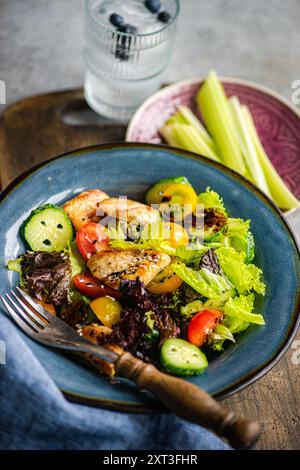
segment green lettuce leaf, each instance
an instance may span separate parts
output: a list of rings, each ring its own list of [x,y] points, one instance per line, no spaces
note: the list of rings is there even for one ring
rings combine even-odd
[[[223,294],[215,298],[208,299],[204,304],[203,307],[206,308],[217,308],[222,310],[225,304],[229,298],[235,297],[236,293],[235,289],[232,288]]]
[[[229,328],[222,324],[218,324],[215,329],[209,340],[209,344],[212,348],[213,349],[217,351],[221,351],[223,349],[223,345],[226,340],[228,340],[234,343],[235,343],[235,340],[233,335]]]
[[[17,258],[19,259],[13,259],[8,261],[7,264],[7,269],[10,270],[17,272],[20,274],[21,274],[21,258]]]
[[[230,298],[226,303],[224,308],[225,320],[229,317],[237,318],[244,322],[251,323],[259,325],[264,325],[265,323],[263,316],[261,314],[253,313],[252,314],[254,301],[255,297],[253,293],[248,295],[241,295],[234,298]],[[232,331],[232,327],[230,327],[230,320],[228,324],[225,325],[228,326],[232,333],[237,331]]]
[[[234,248],[225,246],[215,249],[218,257],[219,263],[225,274],[229,280],[240,294],[254,290],[258,293],[264,295],[266,286],[262,280],[261,281],[262,270],[252,264],[245,264],[245,256],[244,252],[238,253]]]
[[[141,250],[148,249],[155,250],[167,253],[171,256],[175,256],[176,252],[176,248],[172,247],[168,239],[164,238],[166,232],[162,223],[159,221],[152,224],[147,224],[143,229],[140,234],[140,238],[134,241],[126,241],[122,235],[122,232],[120,237],[114,237],[110,241],[110,246],[117,249],[132,249]]]
[[[250,220],[245,220],[238,218],[228,218],[228,224],[226,229],[226,233],[229,237],[236,238],[243,240],[247,237],[250,226]]]
[[[195,243],[192,245],[186,245],[188,246],[181,245],[176,248],[176,257],[178,258],[187,265],[193,267],[198,267],[201,259],[204,253],[208,251],[209,247],[207,247],[199,243]]]
[[[203,303],[201,300],[197,299],[197,300],[192,301],[183,306],[181,306],[180,311],[181,315],[187,318],[191,317],[194,314],[200,311],[203,307]]]
[[[218,325],[211,336],[209,343],[214,350],[221,351],[225,340],[229,340],[235,343],[234,335],[245,331],[251,323],[259,325],[264,325],[265,323],[263,316],[261,314],[253,313],[254,294],[250,294],[246,296],[242,295],[227,300],[223,308],[224,312],[224,317],[223,324]],[[210,300],[203,305],[205,306]]]
[[[209,284],[220,290],[220,292],[225,292],[230,290],[234,287],[233,286],[225,276],[211,272],[208,268],[203,268],[199,271],[202,276],[207,282]]]
[[[154,312],[151,310],[150,310],[145,313],[146,321],[146,323],[149,329],[152,330],[154,329],[155,323],[155,318],[153,318]]]
[[[168,302],[168,307],[171,309],[178,311],[183,302],[183,293],[181,289],[176,289],[171,295]]]
[[[249,327],[249,323],[237,317],[228,317],[224,319],[224,323],[232,333],[233,334],[238,334],[244,331]]]
[[[72,277],[83,272],[86,268],[86,264],[81,254],[78,249],[76,241],[74,241],[70,243],[69,242],[68,246],[67,250],[66,250],[69,255],[69,259],[71,264],[72,276]]]
[[[226,210],[223,201],[222,197],[216,192],[210,189],[210,187],[207,187],[205,192],[200,193],[198,196],[198,204],[203,204],[205,209],[210,209],[212,208],[217,209],[225,214],[226,214]]]
[[[150,331],[148,333],[144,334],[144,338],[146,339],[149,344],[154,346],[156,344],[159,337],[159,332],[155,327],[155,313],[151,310],[150,310],[145,313],[146,321],[146,323]]]
[[[233,247],[236,251],[245,253],[245,262],[250,263],[254,260],[255,248],[254,239],[252,234],[250,230],[250,220],[245,220],[238,218],[229,218],[227,227],[226,227],[224,236],[229,238],[229,245]]]
[[[207,269],[202,269],[199,271],[197,271],[184,265],[185,264],[178,262],[174,267],[174,271],[184,282],[190,286],[197,292],[203,296],[208,298],[212,298],[217,297],[226,291],[231,289],[232,286],[228,280],[222,276],[209,272],[208,274]]]
[[[121,249],[129,249],[144,250],[146,249],[155,250],[167,253],[171,256],[175,256],[177,250],[171,246],[170,243],[165,240],[156,240],[140,240],[132,242],[133,241],[117,240],[110,240],[109,244],[112,248]]]

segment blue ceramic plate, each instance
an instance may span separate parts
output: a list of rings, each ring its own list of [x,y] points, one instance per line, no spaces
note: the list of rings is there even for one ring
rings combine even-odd
[[[271,202],[248,182],[233,172],[207,159],[167,147],[133,144],[93,147],[68,154],[37,167],[17,180],[2,194],[0,207],[1,219],[0,252],[1,263],[0,278],[1,294],[17,284],[17,275],[4,269],[7,261],[25,250],[18,233],[21,222],[26,218],[32,209],[46,202],[61,204],[86,188],[100,188],[111,195],[126,195],[131,198],[142,200],[147,188],[161,178],[182,175],[186,175],[199,193],[209,185],[222,195],[230,214],[234,217],[250,218],[256,245],[256,264],[262,268],[267,286],[267,295],[257,299],[257,308],[264,316],[267,324],[263,327],[253,326],[239,336],[235,345],[228,346],[225,351],[213,357],[205,373],[190,380],[212,394],[219,397],[233,393],[266,373],[283,354],[293,337],[299,324],[300,282],[300,265],[299,252],[292,234],[284,219]],[[33,342],[24,336],[25,340],[61,390],[73,399],[120,409],[143,410],[157,406],[157,402],[148,393],[139,391],[129,383],[110,383],[108,379],[52,350]]]

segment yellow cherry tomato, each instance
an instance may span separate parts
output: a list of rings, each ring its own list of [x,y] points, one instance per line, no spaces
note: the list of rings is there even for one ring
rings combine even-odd
[[[149,292],[153,294],[160,295],[170,292],[174,292],[176,290],[181,286],[183,282],[174,272],[172,264],[171,264],[160,272],[146,287]]]
[[[97,317],[102,323],[104,325],[111,328],[112,326],[120,320],[120,315],[122,310],[122,306],[117,300],[113,298],[108,296],[103,296],[105,297],[100,297],[94,300],[89,304],[94,313]]]
[[[163,197],[168,200],[169,204],[177,204],[186,205],[191,204],[191,213],[196,209],[197,201],[197,195],[192,186],[185,184],[176,183],[169,186],[164,190]]]
[[[179,224],[171,222],[164,222],[163,225],[163,231],[164,239],[169,240],[172,247],[176,248],[181,245],[187,245],[189,242],[189,236],[187,231]]]
[[[170,245],[174,248],[176,248],[180,245],[187,245],[189,242],[189,236],[187,231],[179,224],[172,222],[166,222],[162,221],[157,224],[149,224],[145,226],[141,233],[141,239],[146,240],[151,240],[162,239],[168,241]]]

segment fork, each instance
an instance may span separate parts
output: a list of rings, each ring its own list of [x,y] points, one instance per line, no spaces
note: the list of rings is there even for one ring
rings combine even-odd
[[[166,374],[160,371],[153,365],[143,362],[127,352],[118,354],[102,346],[95,345],[79,335],[76,331],[54,315],[47,312],[42,306],[38,304],[24,291],[17,287],[17,292],[13,290],[1,297],[3,303],[10,316],[25,333],[36,341],[48,346],[67,351],[88,353],[114,364],[115,371],[117,375],[135,382],[139,388],[148,390],[158,397],[165,407],[182,418],[203,426],[221,437],[226,438],[232,447],[242,449],[252,448],[260,435],[260,426],[258,422],[237,416],[223,407],[202,389],[187,381]]]

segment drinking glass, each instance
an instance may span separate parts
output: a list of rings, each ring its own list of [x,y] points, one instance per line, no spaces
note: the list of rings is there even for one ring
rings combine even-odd
[[[152,16],[145,6],[143,0],[109,0],[86,0],[85,10],[85,35],[84,58],[86,66],[84,88],[85,97],[90,107],[103,116],[123,122],[127,122],[141,103],[159,89],[164,71],[168,64],[171,52],[179,10],[179,0],[161,0],[161,11],[168,11],[170,18],[167,24],[157,20],[157,15]],[[113,12],[118,12],[121,8],[125,21],[129,18],[137,29],[136,33],[128,34],[120,31],[108,22],[109,15]]]

